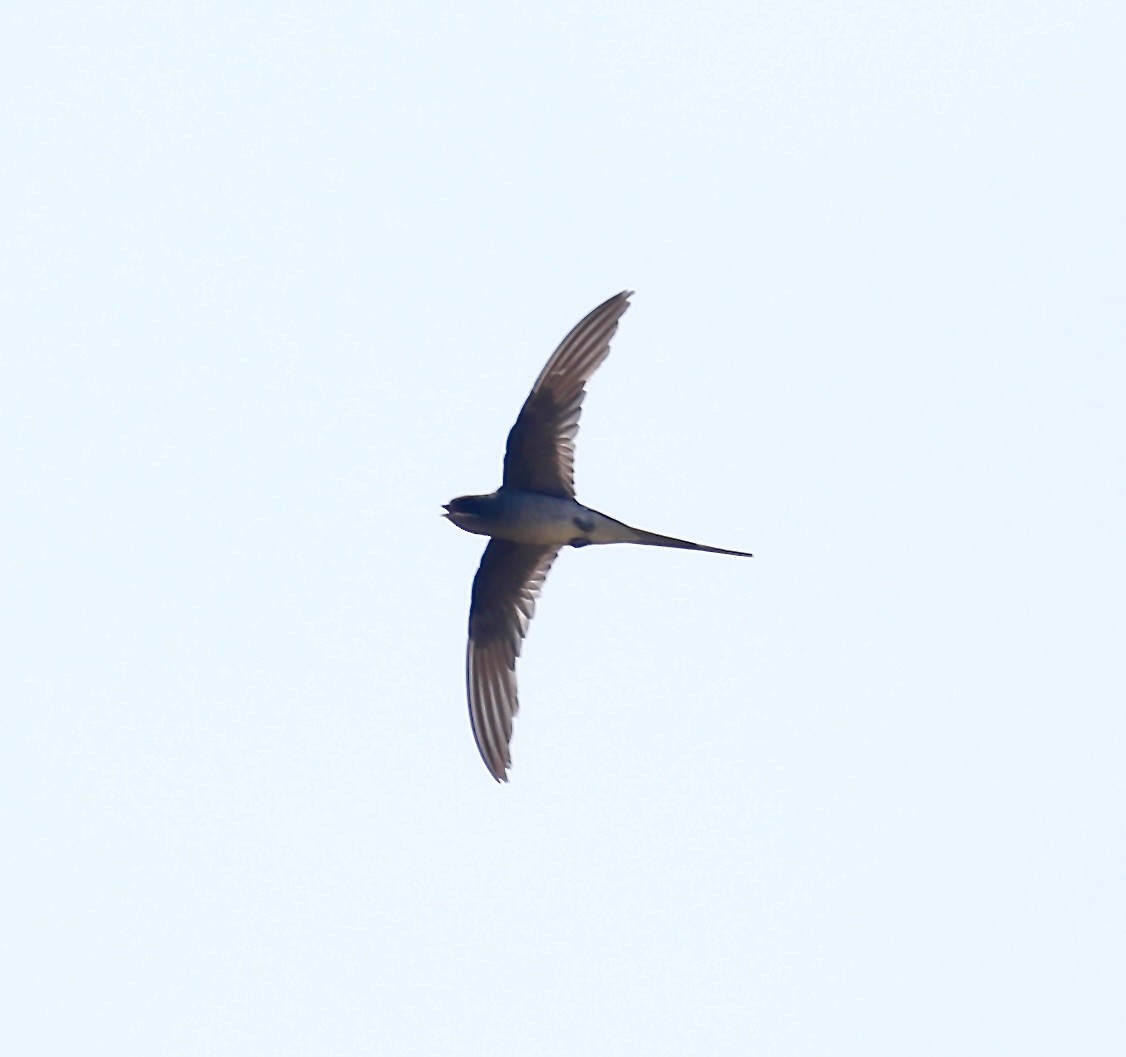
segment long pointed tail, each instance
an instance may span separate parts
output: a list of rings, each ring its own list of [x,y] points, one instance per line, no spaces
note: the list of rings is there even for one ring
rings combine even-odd
[[[637,544],[700,551],[734,556],[753,557],[751,553],[708,546],[672,537],[662,535],[630,527],[636,537],[630,541]]]

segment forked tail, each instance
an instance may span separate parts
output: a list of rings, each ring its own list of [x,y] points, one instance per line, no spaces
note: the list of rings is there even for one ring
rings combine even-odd
[[[631,541],[638,544],[700,551],[735,556],[752,557],[750,553],[698,544],[693,542],[654,533],[630,527],[635,534],[635,538]]]

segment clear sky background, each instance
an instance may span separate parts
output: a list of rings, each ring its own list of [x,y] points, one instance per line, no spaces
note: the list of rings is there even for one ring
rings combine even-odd
[[[1126,313],[1126,13],[1106,3],[600,3],[17,5],[4,14],[0,318],[4,633],[0,762],[4,906],[0,1050],[11,1055],[781,1055],[1120,1054],[1126,1050],[1126,676]],[[753,561],[641,548],[567,550],[551,572],[523,657],[511,785],[496,786],[476,755],[463,697],[464,622],[481,542],[440,520],[440,503],[499,485],[504,438],[544,359],[583,313],[624,287],[638,292],[587,401],[576,464],[580,500],[647,529],[756,552]]]

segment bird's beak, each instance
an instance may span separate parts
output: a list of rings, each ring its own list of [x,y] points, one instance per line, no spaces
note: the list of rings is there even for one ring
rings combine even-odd
[[[450,518],[450,508],[449,504],[444,504],[442,509],[446,512],[440,515],[445,518]]]

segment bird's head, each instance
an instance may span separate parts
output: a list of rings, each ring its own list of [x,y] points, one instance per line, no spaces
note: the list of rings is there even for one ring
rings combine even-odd
[[[469,532],[488,535],[488,527],[495,518],[495,510],[497,499],[495,493],[488,495],[471,495],[454,498],[442,508],[446,511],[443,515],[459,528]]]

